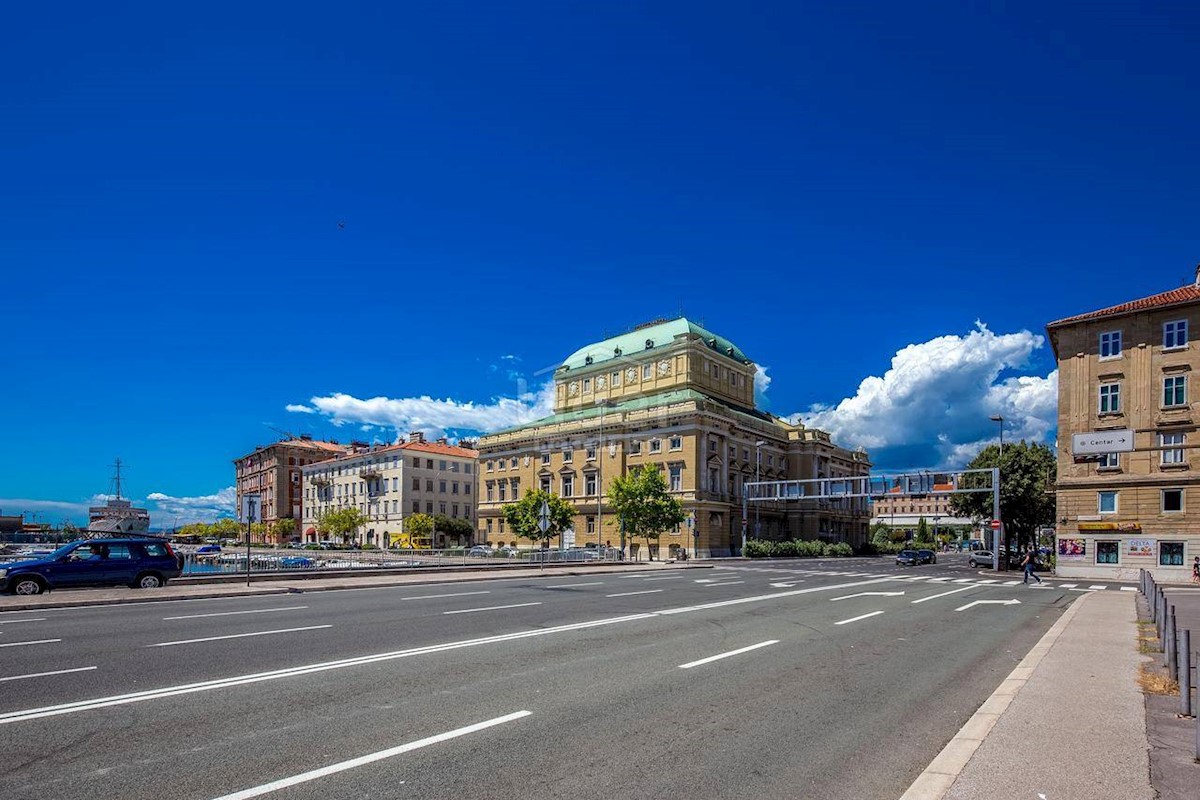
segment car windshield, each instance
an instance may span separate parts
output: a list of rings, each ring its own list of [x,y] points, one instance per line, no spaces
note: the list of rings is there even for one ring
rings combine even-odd
[[[57,549],[47,556],[44,556],[49,559],[60,559],[79,546],[80,542],[72,542]]]

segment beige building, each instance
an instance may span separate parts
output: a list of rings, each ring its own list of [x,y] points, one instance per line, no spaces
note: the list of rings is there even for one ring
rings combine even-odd
[[[254,451],[234,460],[237,508],[242,509],[242,497],[247,494],[258,494],[260,498],[260,521],[269,526],[279,520],[287,518],[296,520],[298,531],[302,515],[301,470],[304,466],[329,459],[346,452],[348,448],[333,441],[314,440],[311,436],[303,435],[264,446],[256,447]]]
[[[480,439],[480,496],[477,538],[496,545],[518,541],[504,526],[501,508],[531,488],[546,489],[572,501],[578,514],[565,544],[618,544],[622,538],[620,521],[603,498],[615,477],[644,463],[663,469],[671,493],[683,502],[690,524],[663,536],[658,546],[664,556],[684,547],[717,557],[741,550],[743,486],[759,477],[764,480],[840,477],[866,474],[870,467],[866,454],[837,447],[825,432],[794,425],[754,407],[755,364],[733,343],[683,318],[655,322],[577,350],[556,369],[554,415],[529,424],[488,435]],[[865,539],[869,512],[865,501],[844,499],[750,507],[747,537],[821,539],[859,544]]]
[[[320,541],[319,525],[321,517],[330,511],[356,506],[368,520],[356,537],[359,543],[384,547],[410,546],[404,530],[404,518],[417,513],[474,523],[477,492],[477,451],[449,444],[445,438],[427,443],[420,432],[413,432],[406,442],[389,446],[365,446],[331,460],[309,465],[302,469],[303,503],[303,541],[310,543]],[[471,533],[454,536],[439,530],[429,545],[436,548],[470,545]]]
[[[1195,284],[1053,322],[1046,326],[1059,368],[1057,504],[1057,571],[1064,576],[1136,579],[1140,568],[1150,569],[1162,580],[1189,581],[1191,564],[1200,551],[1200,462],[1191,464],[1196,449],[1198,416],[1191,376],[1200,366],[1200,350],[1190,342],[1200,320],[1200,269]]]
[[[889,495],[873,498],[871,525],[882,524],[903,531],[911,536],[915,534],[921,519],[925,519],[932,533],[936,530],[939,535],[950,535],[953,540],[961,540],[964,534],[977,534],[978,527],[970,518],[956,517],[950,507],[953,484],[937,482],[938,478],[946,481],[946,476],[934,476],[933,493],[923,496],[917,496],[901,493],[897,486]]]

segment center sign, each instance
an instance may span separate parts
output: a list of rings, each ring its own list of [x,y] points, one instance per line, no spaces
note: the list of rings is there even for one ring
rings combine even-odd
[[[1072,455],[1093,455],[1123,452],[1132,452],[1134,448],[1134,442],[1133,431],[1128,429],[1111,430],[1074,434],[1072,438]]]

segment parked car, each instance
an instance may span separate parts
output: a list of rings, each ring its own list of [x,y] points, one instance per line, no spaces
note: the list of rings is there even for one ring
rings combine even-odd
[[[917,551],[913,550],[902,550],[896,557],[896,564],[904,566],[917,566],[920,562],[920,557]]]
[[[197,556],[198,555],[221,553],[222,549],[221,545],[211,544],[207,544],[199,546],[196,551]]]
[[[181,574],[182,561],[166,542],[143,539],[124,539],[113,538],[76,541],[64,546],[44,558],[10,563],[0,569],[0,586],[5,591],[21,595],[35,595],[52,589],[65,587],[109,585],[127,585],[133,588],[157,588]]]
[[[937,556],[935,551],[928,549],[921,549],[917,551],[919,559],[919,563],[924,564],[937,564]]]
[[[278,559],[280,568],[310,568],[316,565],[313,558],[302,556],[284,556]]]
[[[519,552],[518,548],[512,545],[505,545],[499,548],[498,553],[503,556],[510,558],[516,557]]]
[[[477,545],[472,547],[467,551],[467,555],[471,557],[489,557],[493,555],[494,551],[489,546],[481,545]]]

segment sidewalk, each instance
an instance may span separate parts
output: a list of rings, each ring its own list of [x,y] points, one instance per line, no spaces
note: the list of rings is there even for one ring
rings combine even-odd
[[[0,595],[0,612],[102,605],[125,604],[247,596],[288,594],[305,592],[436,584],[465,583],[499,579],[514,580],[556,576],[588,575],[672,569],[707,569],[712,567],[687,563],[655,561],[584,565],[576,564],[522,568],[509,567],[494,569],[479,567],[456,571],[414,572],[338,576],[253,581],[249,587],[244,582],[198,583],[171,583],[155,591],[120,587],[85,589],[63,589],[26,597]]]
[[[1156,796],[1150,782],[1145,702],[1137,682],[1138,670],[1145,657],[1137,653],[1136,594],[1097,592],[1082,596],[1069,608],[903,796],[902,800],[1002,800],[1009,798],[1056,800],[1150,800]]]

